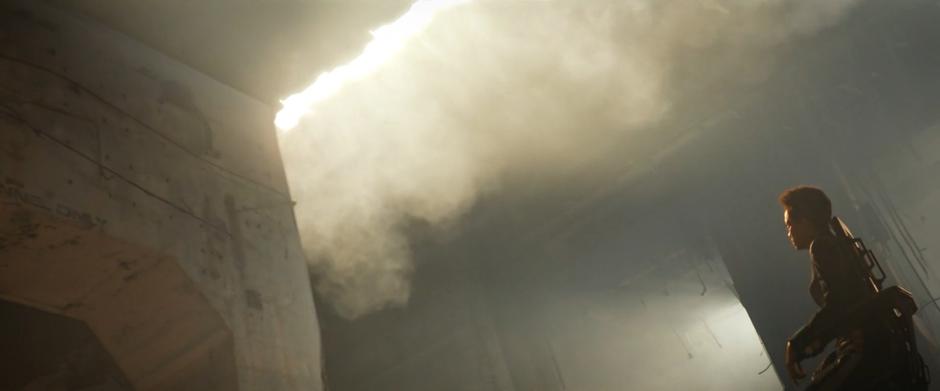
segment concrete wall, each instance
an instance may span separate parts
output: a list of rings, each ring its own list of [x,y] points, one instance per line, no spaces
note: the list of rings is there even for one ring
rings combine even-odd
[[[137,389],[166,389],[169,384],[153,378],[155,371],[173,377],[193,368],[199,355],[204,362],[223,362],[213,373],[225,373],[223,355],[231,357],[235,378],[228,383],[199,383],[200,371],[190,371],[179,384],[204,389],[271,390],[321,390],[319,326],[272,125],[272,109],[115,32],[24,0],[0,4],[0,184],[0,265],[6,278],[0,280],[0,297],[85,320]],[[87,290],[77,293],[26,291],[36,280],[50,286],[68,287],[86,280]],[[168,318],[191,322],[178,330],[166,330]],[[98,318],[73,309],[100,305]],[[102,314],[105,302],[114,307]],[[64,258],[75,262],[49,263]],[[167,333],[179,338],[158,338]]]
[[[940,182],[938,176],[940,165],[940,125],[917,127],[912,133],[902,134],[895,143],[886,144],[880,153],[873,154],[870,165],[858,170],[847,170],[846,186],[852,191],[853,199],[866,213],[866,227],[870,233],[869,246],[876,252],[892,283],[901,284],[913,293],[920,307],[915,319],[924,338],[921,343],[921,352],[935,362],[940,362],[940,304],[940,283],[937,276],[940,265],[937,244],[940,239]]]

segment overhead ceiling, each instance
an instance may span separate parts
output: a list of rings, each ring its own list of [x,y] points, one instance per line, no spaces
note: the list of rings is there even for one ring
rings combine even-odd
[[[369,31],[390,21],[406,10],[410,2],[406,0],[358,1],[317,0],[303,1],[217,0],[188,1],[184,0],[134,1],[85,0],[45,0],[50,4],[65,9],[74,14],[94,20],[131,37],[232,87],[269,104],[274,104],[291,93],[303,88],[319,73],[353,58],[370,38]]]

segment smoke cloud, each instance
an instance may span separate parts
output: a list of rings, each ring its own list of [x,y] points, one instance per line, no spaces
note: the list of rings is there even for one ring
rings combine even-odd
[[[687,52],[719,49],[737,65],[708,72],[717,79],[746,68],[749,74],[764,75],[771,71],[767,56],[773,48],[794,39],[814,34],[837,22],[857,2],[853,0],[721,0],[681,1],[636,0],[583,2],[485,1],[460,5],[438,15],[428,27],[373,73],[346,85],[316,107],[295,131],[281,135],[281,145],[302,241],[316,279],[316,292],[332,303],[342,317],[351,318],[408,302],[414,267],[407,232],[408,225],[420,220],[432,227],[450,227],[482,194],[498,190],[510,175],[546,176],[614,141],[651,128],[670,114],[679,89],[669,87],[677,63],[688,60]]]

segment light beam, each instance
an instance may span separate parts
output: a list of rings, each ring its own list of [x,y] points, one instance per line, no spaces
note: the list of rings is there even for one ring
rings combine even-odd
[[[275,124],[281,133],[285,134],[296,127],[302,117],[312,112],[314,106],[332,96],[343,87],[346,83],[360,79],[373,72],[404,47],[405,43],[412,37],[426,29],[438,12],[470,0],[419,0],[412,5],[407,12],[393,22],[371,32],[373,38],[356,58],[349,62],[319,75],[314,82],[301,92],[290,96],[282,101],[282,108],[276,115]]]

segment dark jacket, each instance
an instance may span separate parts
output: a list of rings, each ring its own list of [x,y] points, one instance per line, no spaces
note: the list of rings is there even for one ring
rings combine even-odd
[[[812,261],[812,280],[810,286],[810,294],[820,308],[806,325],[795,334],[791,340],[802,353],[809,346],[815,355],[831,340],[844,336],[852,326],[845,324],[848,312],[867,299],[872,297],[874,293],[858,265],[859,261],[853,258],[849,249],[834,236],[828,232],[815,238],[810,247],[810,253]],[[814,342],[821,346],[813,346]]]

